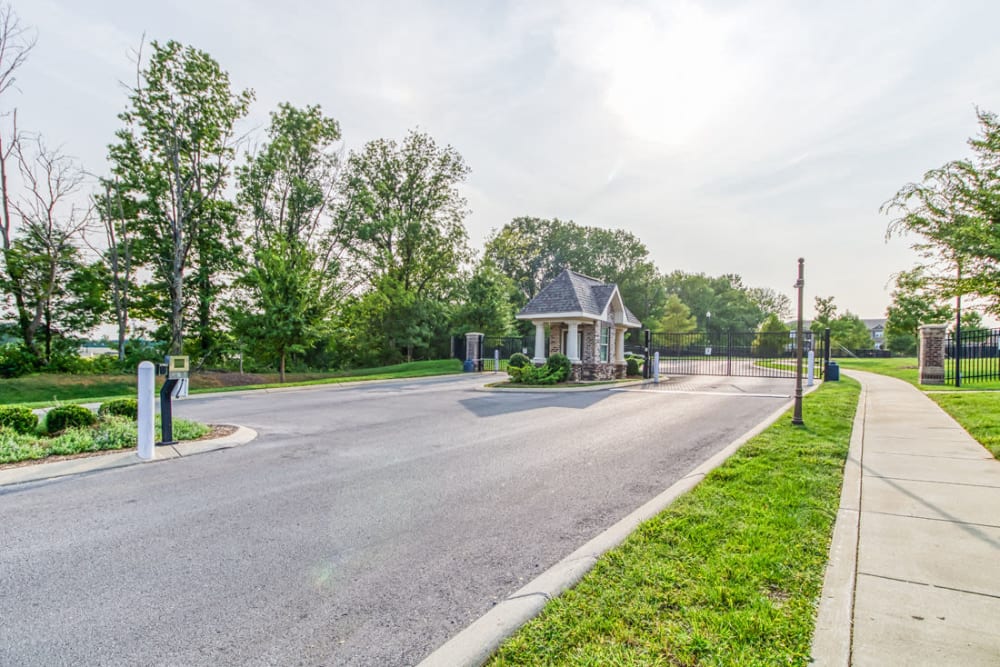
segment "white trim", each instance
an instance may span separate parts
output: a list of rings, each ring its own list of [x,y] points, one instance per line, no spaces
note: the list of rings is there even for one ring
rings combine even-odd
[[[575,319],[587,321],[595,321],[598,319],[596,316],[587,314],[581,311],[572,311],[574,312],[532,314],[524,315],[520,314],[516,315],[516,319],[525,320],[541,320],[550,321],[548,320],[565,321],[571,319]]]

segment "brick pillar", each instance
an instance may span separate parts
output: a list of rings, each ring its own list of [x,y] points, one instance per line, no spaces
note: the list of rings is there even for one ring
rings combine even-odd
[[[473,361],[475,370],[479,368],[479,343],[484,334],[476,332],[470,332],[466,334],[466,359]]]
[[[919,372],[919,384],[937,385],[944,384],[945,372],[944,366],[945,356],[946,333],[948,325],[944,324],[922,325],[919,330],[919,346],[918,350]]]

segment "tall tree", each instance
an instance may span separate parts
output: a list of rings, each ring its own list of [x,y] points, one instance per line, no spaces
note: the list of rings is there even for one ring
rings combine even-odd
[[[757,354],[763,357],[775,357],[788,348],[793,339],[789,339],[790,329],[784,323],[778,313],[771,312],[759,328],[755,343]]]
[[[113,179],[103,180],[104,192],[93,197],[95,211],[99,217],[103,234],[101,254],[106,268],[105,274],[111,301],[108,310],[112,322],[116,327],[116,349],[119,362],[125,360],[125,347],[128,336],[136,276],[134,256],[135,236],[135,224],[137,213],[136,202],[123,196],[119,182]]]
[[[935,286],[940,296],[973,293],[984,299],[993,313],[1000,313],[1000,122],[994,113],[976,109],[981,135],[968,141],[973,154],[972,158],[952,161],[939,168],[926,172],[921,182],[907,184],[882,206],[882,211],[895,216],[888,226],[887,237],[904,233],[914,233],[920,239],[912,245],[928,259],[929,266],[937,270]]]
[[[2,3],[0,7],[0,100],[3,122],[0,126],[0,239],[2,243],[4,302],[10,295],[14,302],[13,307],[22,339],[29,330],[32,320],[29,307],[25,300],[24,276],[20,275],[19,262],[13,261],[15,232],[13,205],[16,195],[10,180],[11,173],[17,169],[21,136],[18,131],[16,109],[9,101],[10,90],[15,84],[17,72],[27,59],[36,42],[35,33],[21,24],[10,3]]]
[[[464,280],[464,294],[462,302],[455,313],[453,332],[458,333],[477,331],[492,335],[508,335],[514,328],[514,309],[512,297],[516,291],[513,281],[502,273],[488,261],[481,261],[469,278]]]
[[[342,202],[337,218],[338,232],[353,261],[353,268],[364,276],[368,289],[394,295],[393,312],[372,320],[413,333],[399,337],[385,330],[387,345],[401,344],[408,359],[426,338],[423,334],[431,328],[439,314],[433,304],[452,301],[460,266],[470,258],[464,221],[467,210],[466,201],[459,193],[458,186],[470,172],[460,154],[450,146],[439,147],[429,135],[412,130],[401,142],[381,138],[367,143],[360,152],[350,152],[342,182]],[[385,300],[372,302],[386,304]]]
[[[80,236],[89,219],[89,211],[80,209],[74,200],[83,183],[83,174],[70,158],[47,148],[37,136],[29,145],[23,140],[16,144],[20,178],[24,185],[24,192],[10,203],[20,223],[20,229],[6,252],[8,277],[2,281],[5,288],[18,295],[18,319],[24,344],[45,365],[52,359],[53,336],[84,332],[95,324],[100,314],[91,304],[84,310],[71,306],[78,300],[75,291],[93,292],[93,282],[80,256],[79,246]]]
[[[343,249],[334,241],[329,213],[339,166],[336,144],[341,138],[338,122],[323,115],[319,105],[301,109],[283,103],[271,116],[268,140],[239,172],[240,202],[251,229],[247,241],[251,267],[237,280],[247,299],[229,310],[235,333],[253,344],[263,356],[277,359],[280,379],[284,382],[288,353],[303,352],[326,332],[331,312],[341,293],[339,252]]]
[[[119,116],[125,126],[116,133],[118,142],[109,148],[113,175],[142,207],[137,222],[143,242],[136,249],[138,257],[148,264],[165,295],[164,306],[168,313],[163,318],[171,352],[182,353],[186,317],[191,308],[185,288],[186,274],[194,267],[197,279],[197,315],[205,353],[206,314],[211,315],[220,286],[216,277],[230,267],[233,256],[232,245],[237,237],[235,208],[225,197],[225,188],[235,154],[234,124],[246,114],[253,91],[232,92],[228,75],[208,53],[170,41],[162,45],[154,41],[147,67],[138,71],[136,87],[130,91],[128,108]]]

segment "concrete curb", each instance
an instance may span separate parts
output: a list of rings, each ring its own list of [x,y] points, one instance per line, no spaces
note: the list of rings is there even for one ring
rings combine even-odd
[[[0,487],[72,475],[179,458],[221,449],[225,449],[249,443],[257,437],[257,432],[247,427],[236,425],[237,429],[233,434],[209,440],[181,442],[175,445],[159,446],[155,448],[155,458],[148,462],[139,459],[135,450],[98,455],[87,457],[23,466],[0,471]]]
[[[851,660],[854,600],[856,584],[862,485],[862,460],[864,448],[864,429],[867,416],[868,389],[862,378],[852,373],[845,373],[861,383],[861,391],[853,425],[847,460],[845,465],[841,497],[833,533],[811,648],[812,666],[849,667]]]
[[[540,613],[547,602],[578,583],[604,553],[622,543],[639,525],[660,513],[676,499],[691,490],[710,472],[724,462],[744,444],[774,423],[794,405],[794,399],[787,402],[752,429],[698,466],[663,492],[585,544],[499,603],[492,609],[442,645],[419,663],[419,667],[477,667],[489,659],[499,646],[525,623]],[[807,394],[819,387],[818,383],[803,393]]]

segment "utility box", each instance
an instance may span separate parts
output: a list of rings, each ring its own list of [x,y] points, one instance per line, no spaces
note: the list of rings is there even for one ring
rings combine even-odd
[[[174,355],[166,357],[167,366],[166,375],[166,379],[187,379],[189,375],[189,356]]]

